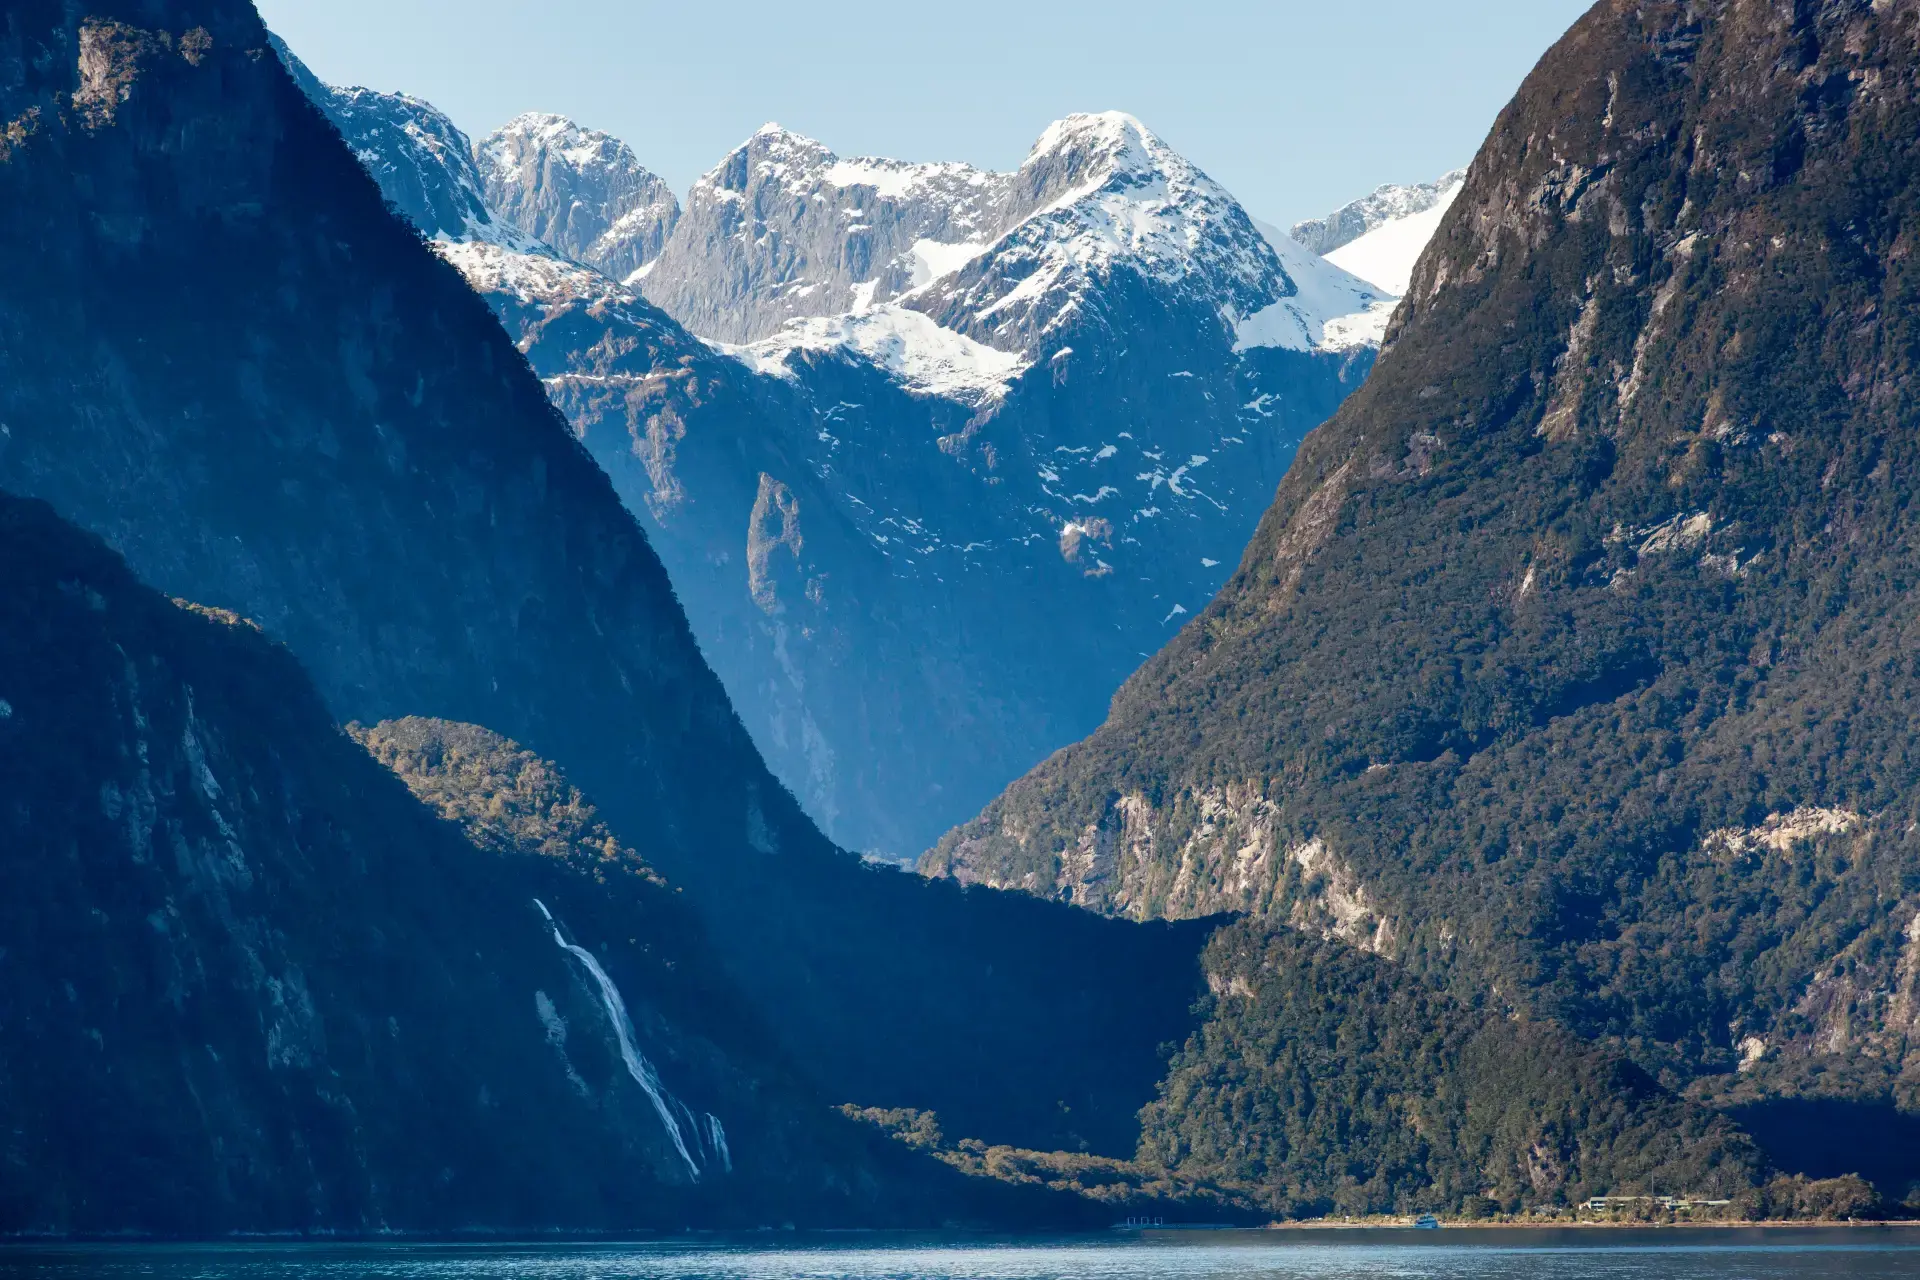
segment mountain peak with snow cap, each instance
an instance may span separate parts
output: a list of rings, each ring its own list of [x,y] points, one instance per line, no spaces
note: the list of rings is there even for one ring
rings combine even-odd
[[[1089,180],[1096,174],[1108,178],[1127,175],[1151,177],[1162,163],[1162,155],[1174,154],[1136,118],[1121,111],[1073,114],[1051,123],[1033,144],[1019,172],[1022,177],[1075,184]],[[1042,188],[1037,185],[1032,188],[1037,197]]]
[[[500,218],[577,261],[586,263],[622,279],[644,269],[659,253],[680,214],[680,204],[667,184],[642,166],[629,146],[612,135],[584,127],[562,115],[534,112],[515,117],[474,149],[487,204]]]
[[[748,343],[775,335],[789,319],[854,314],[909,290],[951,264],[955,244],[985,245],[1003,224],[1013,176],[989,173],[964,164],[917,164],[882,158],[842,158],[815,139],[772,123],[761,127],[694,184],[687,197],[684,225],[643,280],[645,294],[693,331],[718,342]]]
[[[1328,326],[1344,317],[1368,313],[1390,296],[1306,254],[1285,255],[1263,235],[1234,197],[1130,114],[1113,111],[1068,116],[1046,127],[1015,176],[1014,224],[988,249],[948,278],[931,283],[908,302],[988,345],[1041,358],[1063,343],[1125,276],[1161,299],[1161,305],[1192,307],[1198,323],[1217,324],[1237,347],[1282,346],[1305,351],[1365,345],[1374,323],[1357,339],[1352,332],[1329,334]],[[1245,322],[1264,313],[1268,319],[1249,328]],[[1297,275],[1313,276],[1306,291]]]

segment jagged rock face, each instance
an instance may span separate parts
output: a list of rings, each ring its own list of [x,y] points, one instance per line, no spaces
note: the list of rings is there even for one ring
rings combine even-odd
[[[234,615],[174,603],[136,582],[115,555],[38,504],[0,495],[0,760],[9,789],[0,817],[0,932],[9,975],[0,1003],[10,1034],[0,1052],[0,1229],[10,1233],[444,1230],[465,1227],[602,1229],[780,1221],[786,1209],[831,1221],[911,1211],[881,1180],[915,1176],[787,1078],[671,893],[579,819],[584,803],[548,766],[493,740],[490,770],[467,769],[446,792],[482,814],[485,852],[427,811],[334,724],[293,658]],[[556,928],[600,954],[628,1018],[618,1026],[596,976],[556,943]],[[654,1100],[622,1061],[622,1037],[655,1068]],[[449,774],[444,734],[433,761]]]
[[[1835,985],[1848,939],[1867,937],[1889,990],[1913,913],[1914,793],[1909,698],[1915,528],[1902,494],[1920,457],[1896,423],[1911,411],[1900,356],[1914,328],[1909,243],[1919,231],[1915,30],[1904,5],[1624,4],[1608,0],[1573,28],[1502,115],[1414,277],[1371,381],[1307,442],[1222,596],[1120,692],[1106,727],[1024,779],[928,858],[927,869],[1142,914],[1251,907],[1292,918],[1288,851],[1318,839],[1352,876],[1344,895],[1393,927],[1390,956],[1624,1045],[1675,1083],[1737,1066],[1756,1042],[1820,1052],[1808,1016],[1851,1045],[1898,1039],[1836,1029],[1841,1008],[1881,1017]],[[1793,818],[1800,812],[1861,814],[1861,827]],[[1899,1073],[1905,1058],[1888,1052],[1873,1070]]]
[[[1128,115],[1113,112],[1069,117],[1049,127],[1014,174],[991,173],[960,164],[915,164],[872,158],[843,160],[816,141],[769,124],[694,185],[684,226],[641,285],[648,297],[701,336],[735,344],[770,338],[796,317],[845,315],[897,300],[986,345],[1042,362],[1066,345],[1066,333],[1099,323],[1124,331],[1130,318],[1104,314],[1102,293],[1118,270],[1143,275],[1158,294],[1189,294],[1229,330],[1226,344],[1352,349],[1364,340],[1326,340],[1323,324],[1389,298],[1301,253],[1290,265],[1225,191]],[[1301,318],[1284,339],[1234,331],[1241,321],[1275,305]]]
[[[500,220],[549,245],[569,259],[590,265],[616,279],[625,280],[659,256],[681,213],[678,201],[665,181],[643,168],[627,145],[605,133],[583,128],[560,116],[532,112],[518,117],[484,139],[475,152],[487,205]]]
[[[1165,1040],[1183,1035],[1195,979],[1193,931],[1087,928],[1069,912],[981,898],[866,869],[828,844],[765,767],[699,651],[655,552],[485,304],[401,219],[273,55],[256,14],[240,0],[96,4],[83,22],[55,3],[15,5],[0,45],[1,245],[21,267],[0,283],[0,486],[40,497],[103,538],[160,591],[236,610],[282,641],[308,668],[333,717],[370,723],[416,714],[489,727],[559,765],[696,910],[721,962],[787,1057],[834,1099],[938,1109],[971,1133],[1032,1148],[1131,1148]],[[1044,993],[1020,975],[1050,973]],[[744,509],[731,545],[745,547]]]
[[[736,344],[768,337],[793,317],[836,315],[894,297],[946,270],[952,260],[991,241],[1009,221],[1015,194],[1013,178],[960,164],[913,164],[877,159],[841,160],[820,143],[770,123],[693,185],[681,225],[642,285],[648,297],[700,336]]]

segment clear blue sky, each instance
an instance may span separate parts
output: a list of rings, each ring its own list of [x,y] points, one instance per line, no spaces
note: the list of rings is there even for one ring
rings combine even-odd
[[[426,97],[477,137],[524,110],[552,110],[620,136],[679,192],[768,119],[816,137],[841,155],[869,154],[1014,168],[1047,122],[1075,110],[1126,109],[1227,186],[1255,214],[1283,224],[1327,211],[1385,181],[1421,181],[1470,159],[1498,111],[1547,47],[1589,6],[1590,0],[897,0],[890,3],[744,0],[258,0],[263,15],[323,79]]]

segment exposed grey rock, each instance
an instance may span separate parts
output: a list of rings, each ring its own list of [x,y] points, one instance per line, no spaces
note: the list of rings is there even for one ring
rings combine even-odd
[[[878,159],[843,160],[816,141],[769,123],[694,184],[680,226],[641,286],[647,296],[700,336],[737,344],[770,336],[792,317],[837,315],[896,297],[942,271],[960,244],[983,247],[1007,225],[1015,209],[1014,178],[961,164],[914,164]]]
[[[488,208],[501,220],[546,243],[569,258],[592,266],[617,279],[625,279],[657,258],[680,215],[680,205],[666,182],[644,168],[626,144],[608,134],[582,127],[559,115],[532,113],[519,116],[482,141],[475,154]]]

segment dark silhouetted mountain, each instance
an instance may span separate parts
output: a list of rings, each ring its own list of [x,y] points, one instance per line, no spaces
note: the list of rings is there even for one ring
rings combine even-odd
[[[372,731],[369,743],[473,836],[431,814],[337,727],[293,658],[234,615],[169,601],[136,581],[116,555],[35,501],[0,497],[0,763],[11,799],[0,814],[0,929],[8,975],[0,1001],[8,1033],[0,1052],[0,1233],[620,1229],[817,1222],[923,1221],[1020,1213],[842,1119],[797,1079],[723,976],[691,914],[551,766],[478,729],[409,722]]]

